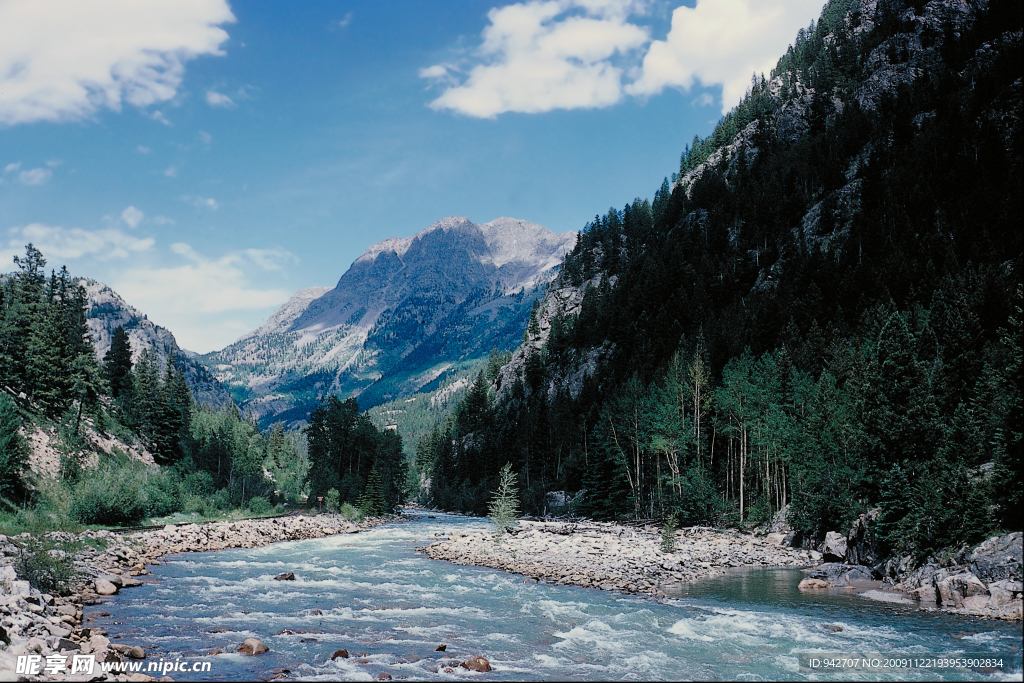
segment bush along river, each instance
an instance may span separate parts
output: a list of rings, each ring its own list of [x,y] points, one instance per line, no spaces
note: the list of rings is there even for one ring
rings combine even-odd
[[[319,539],[280,542],[262,547],[171,555],[139,586],[85,607],[86,626],[106,633],[112,644],[142,645],[149,660],[211,661],[209,673],[175,672],[174,680],[302,679],[307,680],[714,680],[1020,680],[1021,624],[918,611],[916,605],[868,600],[849,591],[800,591],[796,586],[806,575],[797,568],[742,568],[695,582],[666,585],[665,596],[643,597],[617,591],[550,583],[503,571],[430,559],[416,549],[444,538],[474,535],[489,528],[486,520],[418,512],[408,521]],[[934,657],[999,656],[1016,661],[1006,672],[979,668],[943,672],[932,668],[830,673],[801,667],[800,653],[829,657],[880,654],[920,660]],[[253,657],[237,650],[249,638],[260,640],[270,651]],[[492,671],[479,673],[459,665],[476,656],[487,658]]]

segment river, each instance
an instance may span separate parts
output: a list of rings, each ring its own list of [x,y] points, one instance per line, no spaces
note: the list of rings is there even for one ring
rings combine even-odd
[[[172,673],[174,680],[262,680],[286,670],[289,680],[373,680],[386,673],[395,679],[578,680],[930,680],[1022,680],[1019,663],[1011,675],[966,672],[902,671],[890,677],[874,673],[819,674],[799,667],[799,652],[925,655],[997,654],[1020,656],[1021,625],[916,611],[912,605],[878,602],[845,593],[796,591],[801,572],[793,570],[750,570],[694,584],[665,602],[592,589],[525,583],[523,577],[486,568],[464,567],[426,558],[414,549],[454,530],[469,532],[486,527],[485,520],[437,514],[434,520],[419,512],[413,521],[390,524],[357,534],[275,544],[267,547],[171,556],[143,584],[86,609],[87,625],[107,631],[112,642],[144,646],[150,653],[147,661],[200,658],[212,662],[209,674]],[[494,668],[489,674],[444,667],[473,655],[485,656]],[[235,654],[236,647],[249,636],[262,640],[271,650],[260,657]],[[273,576],[294,571],[296,581],[275,581]],[[338,648],[348,649],[351,658],[329,659]],[[447,652],[434,652],[439,643],[447,644]]]

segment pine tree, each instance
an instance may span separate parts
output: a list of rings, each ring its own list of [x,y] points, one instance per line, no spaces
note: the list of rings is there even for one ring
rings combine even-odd
[[[132,388],[131,372],[132,368],[132,351],[129,337],[123,326],[119,326],[113,333],[110,347],[104,356],[104,373],[110,388],[111,396],[115,399],[130,399]]]
[[[29,451],[27,443],[19,430],[21,426],[21,420],[13,400],[5,393],[0,390],[0,497],[9,496],[20,484],[20,475],[27,461]]]
[[[494,493],[488,509],[489,516],[497,530],[495,542],[500,542],[506,532],[515,524],[519,514],[519,505],[518,490],[516,486],[517,476],[512,470],[511,463],[506,463],[502,468],[499,474],[499,484]]]

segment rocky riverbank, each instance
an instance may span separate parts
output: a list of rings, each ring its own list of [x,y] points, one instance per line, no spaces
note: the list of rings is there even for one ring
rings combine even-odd
[[[280,541],[311,539],[358,531],[382,524],[386,520],[374,518],[357,524],[332,515],[301,516],[165,526],[161,529],[125,534],[103,530],[82,532],[78,537],[87,544],[76,556],[75,565],[78,575],[72,593],[65,597],[43,594],[15,575],[14,562],[27,538],[0,536],[0,642],[6,646],[0,652],[0,681],[22,679],[15,669],[18,655],[40,654],[45,665],[48,656],[63,655],[67,667],[54,674],[43,672],[32,680],[99,680],[140,681],[163,680],[143,673],[102,675],[97,666],[92,677],[69,673],[74,654],[93,654],[97,662],[115,662],[144,659],[155,654],[139,645],[111,644],[104,632],[89,627],[83,613],[84,606],[100,604],[103,597],[142,584],[142,578],[150,573],[146,566],[160,565],[164,555],[188,552],[260,547]]]
[[[733,567],[805,567],[821,561],[820,552],[783,546],[784,534],[775,534],[764,537],[704,528],[691,528],[677,531],[674,552],[661,551],[661,530],[651,526],[638,528],[609,523],[520,521],[514,534],[505,534],[501,543],[495,544],[495,533],[487,531],[466,535],[458,532],[420,549],[430,557],[459,564],[485,566],[525,575],[527,580],[576,585],[638,594],[665,595],[665,589],[719,574]]]

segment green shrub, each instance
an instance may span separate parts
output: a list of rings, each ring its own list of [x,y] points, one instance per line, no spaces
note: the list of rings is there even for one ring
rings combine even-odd
[[[279,503],[274,506],[273,511],[276,514],[281,514],[285,513],[286,509],[284,505],[281,503]]]
[[[118,526],[131,525],[140,521],[147,513],[147,500],[142,478],[130,468],[120,468],[110,465],[105,465],[84,474],[72,491],[70,509],[71,517],[84,524],[92,524]]]
[[[324,506],[328,513],[336,513],[339,511],[340,495],[337,489],[331,488],[326,493],[324,501]]]
[[[248,507],[251,514],[258,515],[265,515],[270,513],[273,508],[266,498],[259,496],[255,496],[249,500]]]
[[[29,581],[31,585],[42,592],[54,594],[68,593],[77,575],[74,560],[75,554],[83,546],[76,533],[78,526],[65,515],[37,509],[20,509],[13,516],[13,527],[19,529],[19,533],[27,531],[31,536],[11,539],[19,547],[14,562],[14,570],[21,579]]]
[[[678,523],[675,515],[670,515],[662,528],[662,533],[660,550],[665,553],[675,553],[675,535],[678,528]]]
[[[346,502],[340,507],[340,513],[346,521],[363,521],[364,518],[361,512],[350,503]]]
[[[212,475],[208,472],[202,470],[191,473],[184,477],[182,484],[182,493],[192,496],[207,497],[215,491],[214,481]]]
[[[171,470],[164,469],[157,471],[148,471],[144,473],[142,479],[146,513],[148,517],[169,515],[182,510],[182,500],[180,483],[175,473]]]

